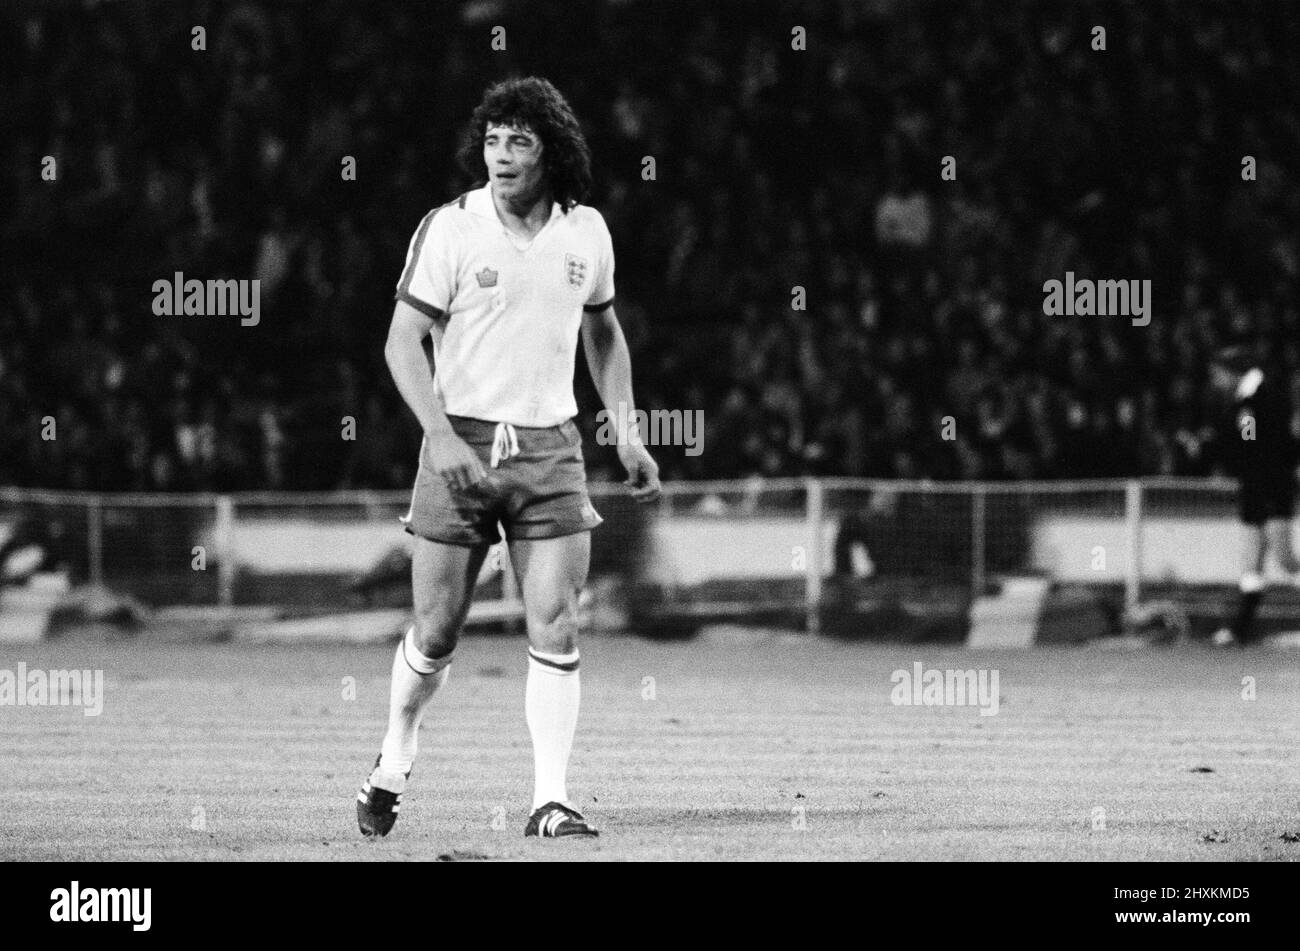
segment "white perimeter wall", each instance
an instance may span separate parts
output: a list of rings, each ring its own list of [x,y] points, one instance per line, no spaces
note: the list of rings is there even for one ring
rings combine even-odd
[[[806,522],[801,518],[716,518],[672,517],[655,525],[650,575],[656,580],[687,585],[718,578],[744,579],[786,577],[800,572],[794,567],[799,548],[809,546]],[[410,539],[397,524],[320,525],[304,518],[238,524],[236,545],[241,563],[256,571],[331,572],[364,570],[395,545],[409,546]],[[1235,583],[1240,573],[1241,528],[1233,518],[1169,518],[1144,519],[1142,543],[1142,576],[1145,580],[1196,583]],[[1122,581],[1127,567],[1126,527],[1122,519],[1043,515],[1030,533],[1030,563],[1033,569],[1063,581]],[[837,522],[827,519],[821,533],[822,565],[829,574]],[[1097,548],[1102,549],[1101,568],[1093,567]]]

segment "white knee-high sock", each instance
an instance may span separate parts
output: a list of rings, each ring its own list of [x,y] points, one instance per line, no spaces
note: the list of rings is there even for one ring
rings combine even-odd
[[[530,649],[525,701],[526,718],[533,745],[535,770],[534,810],[548,802],[567,802],[566,773],[576,727],[580,702],[579,652],[575,650],[568,654],[549,654]]]
[[[413,627],[398,645],[392,668],[388,730],[383,742],[381,759],[377,771],[386,774],[383,778],[390,782],[410,771],[418,750],[418,733],[424,712],[434,693],[445,683],[449,673],[451,655],[441,658],[428,658],[415,647]]]

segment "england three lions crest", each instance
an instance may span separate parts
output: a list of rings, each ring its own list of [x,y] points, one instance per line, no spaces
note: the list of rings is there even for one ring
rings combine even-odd
[[[565,255],[565,270],[568,284],[575,289],[580,288],[584,285],[587,275],[588,263],[585,259],[571,253]]]

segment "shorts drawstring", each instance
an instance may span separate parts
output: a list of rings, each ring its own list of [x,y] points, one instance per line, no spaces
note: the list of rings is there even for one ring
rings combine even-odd
[[[490,458],[490,464],[491,468],[497,468],[502,461],[515,456],[519,454],[519,448],[516,430],[510,423],[498,422],[496,428]]]

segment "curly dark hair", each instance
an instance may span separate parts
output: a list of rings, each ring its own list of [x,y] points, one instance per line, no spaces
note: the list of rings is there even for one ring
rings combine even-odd
[[[592,185],[589,149],[577,119],[562,94],[546,79],[538,77],[508,79],[489,87],[471,117],[458,154],[461,166],[482,186],[487,180],[483,151],[485,133],[490,126],[501,125],[527,129],[540,137],[543,147],[544,174],[553,198],[565,212],[584,199]]]

